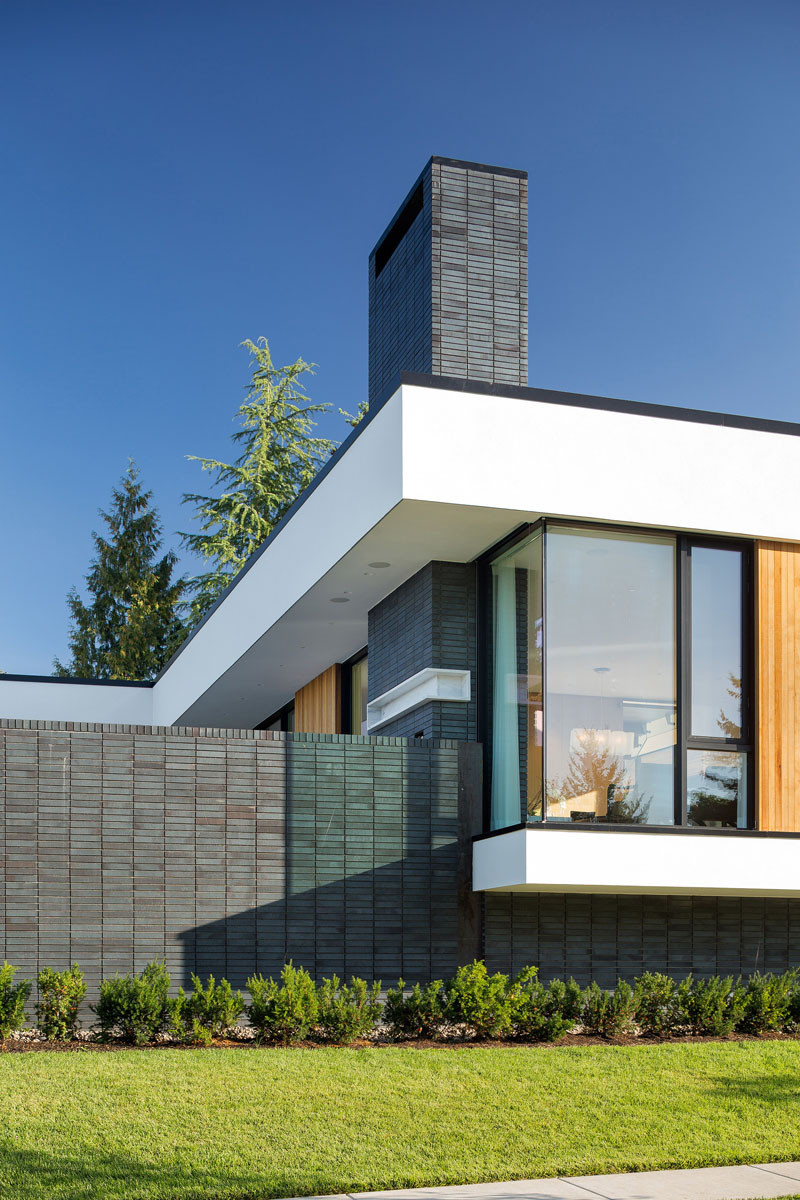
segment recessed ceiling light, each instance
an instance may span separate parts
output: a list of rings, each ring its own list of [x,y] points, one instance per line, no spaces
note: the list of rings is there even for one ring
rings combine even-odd
[[[368,563],[368,566],[379,569],[384,568],[391,566],[391,563],[384,561],[376,561]]]
[[[330,598],[330,603],[345,603],[350,602],[350,596],[338,596]]]

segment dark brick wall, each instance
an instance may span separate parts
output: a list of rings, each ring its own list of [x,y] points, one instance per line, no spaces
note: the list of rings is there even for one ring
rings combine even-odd
[[[382,396],[401,370],[433,372],[432,317],[432,192],[430,171],[426,170],[422,178],[423,207],[376,279],[374,251],[369,260],[369,400]]]
[[[371,701],[422,669],[429,667],[471,670],[471,699],[470,703],[437,701],[422,705],[385,726],[380,732],[393,736],[414,737],[420,730],[429,738],[452,738],[475,742],[477,735],[477,570],[475,564],[430,562],[370,612],[368,627],[369,663],[368,686]]]
[[[432,165],[433,213],[433,243],[432,268],[433,374],[526,386],[528,382],[528,289],[527,178],[486,172],[446,163]]]
[[[487,894],[485,900],[485,955],[489,969],[516,972],[526,964],[538,964],[543,978],[574,976],[583,985],[594,979],[603,987],[612,987],[618,978],[630,979],[646,970],[666,972],[674,976],[723,974],[748,975],[757,969],[780,972],[800,965],[800,899],[619,895],[519,894]]]
[[[140,969],[148,960],[163,956],[176,984],[188,982],[190,971],[227,977],[239,987],[254,970],[275,974],[289,957],[316,974],[358,974],[391,982],[446,974],[480,951],[478,898],[468,889],[469,839],[478,827],[480,761],[475,748],[446,741],[409,744],[398,739],[237,731],[63,725],[0,721],[0,953],[31,978],[43,964],[62,969],[76,959],[87,974],[92,1000],[100,977]]]
[[[369,396],[371,401],[384,394],[401,369],[494,382],[526,385],[528,373],[527,178],[499,171],[492,172],[434,157],[421,175],[424,205],[377,276],[375,251],[369,261]]]

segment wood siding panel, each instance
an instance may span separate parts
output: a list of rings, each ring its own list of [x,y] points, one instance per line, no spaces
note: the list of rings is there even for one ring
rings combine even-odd
[[[797,632],[800,619],[800,545],[781,542],[758,542],[756,546],[757,586],[758,768],[758,824],[761,829],[775,831],[800,831],[800,688],[800,637]]]
[[[295,712],[294,728],[296,732],[323,733],[343,733],[342,724],[341,691],[341,665],[334,664],[298,691],[295,697]]]

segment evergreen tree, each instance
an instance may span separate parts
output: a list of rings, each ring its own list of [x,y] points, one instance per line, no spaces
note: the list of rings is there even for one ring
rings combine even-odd
[[[624,761],[612,752],[606,743],[602,731],[590,729],[580,738],[570,754],[566,776],[563,782],[556,779],[549,781],[547,786],[548,798],[556,801],[567,800],[595,793],[606,802],[605,820],[618,823],[639,824],[646,823],[651,801],[632,788]]]
[[[232,463],[191,455],[212,477],[217,495],[185,494],[182,500],[194,506],[201,532],[180,534],[186,547],[204,559],[209,568],[192,581],[191,621],[196,622],[205,614],[255,550],[262,544],[336,447],[333,441],[313,435],[314,415],[327,411],[328,405],[311,403],[299,378],[314,368],[302,359],[282,368],[274,366],[266,339],[260,338],[257,343],[247,340],[241,344],[251,355],[252,375],[237,415],[241,426],[233,435],[234,444],[242,450]]]
[[[177,559],[172,550],[158,558],[162,545],[162,531],[156,510],[151,506],[152,492],[143,490],[132,460],[118,487],[113,490],[110,511],[99,510],[108,530],[106,538],[93,531],[96,554],[85,580],[91,600],[85,604],[74,587],[67,600],[72,620],[69,643],[72,660],[66,665],[55,659],[55,675],[134,680],[151,680],[183,640],[186,630],[182,617],[187,584],[185,578],[172,578]]]

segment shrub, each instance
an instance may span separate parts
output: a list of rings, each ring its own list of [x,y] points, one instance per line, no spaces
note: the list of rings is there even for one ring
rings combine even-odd
[[[184,1018],[190,1025],[195,1022],[201,1027],[209,1031],[212,1036],[218,1036],[225,1030],[235,1025],[237,1020],[244,1010],[244,1004],[240,990],[234,992],[227,980],[223,979],[217,984],[213,975],[209,976],[205,990],[199,977],[192,973],[191,978],[193,991],[184,999],[183,1008]]]
[[[291,962],[284,966],[281,976],[282,984],[278,984],[274,979],[256,975],[247,980],[246,986],[251,995],[251,1004],[245,1007],[247,1014],[256,1032],[257,1040],[264,1042],[286,1043],[307,1038],[317,1020],[318,1008],[316,987],[310,975],[303,968],[295,969]]]
[[[98,1004],[92,1008],[97,1017],[97,1027],[103,1040],[115,1036],[138,1045],[150,1041],[167,1026],[170,1019],[169,991],[170,978],[163,963],[155,961],[148,964],[139,976],[116,976],[101,982]]]
[[[797,971],[793,970],[780,975],[756,973],[750,977],[744,987],[743,1010],[738,1027],[750,1033],[759,1033],[784,1029],[792,1023],[792,1002],[797,984]]]
[[[0,969],[0,1040],[3,1040],[21,1027],[24,1019],[24,1009],[32,987],[32,980],[23,980],[14,985],[13,979],[18,969],[5,961]]]
[[[741,1021],[744,1011],[744,989],[739,981],[734,982],[731,976],[721,978],[717,976],[695,981],[691,975],[681,981],[677,989],[677,997],[681,1013],[680,1022],[687,1027],[691,1034],[703,1036],[721,1036],[732,1032]]]
[[[670,976],[660,973],[646,972],[634,981],[634,995],[635,1017],[641,1033],[647,1036],[661,1037],[670,1034],[681,1024],[682,1012],[679,1001],[677,984]]]
[[[787,1009],[787,1026],[791,1029],[796,1029],[800,1027],[800,984],[796,978],[788,1000]]]
[[[317,1034],[321,1040],[347,1044],[370,1033],[380,1016],[382,1007],[379,1001],[380,982],[374,982],[371,989],[363,979],[352,977],[349,985],[343,984],[335,974],[329,979],[324,979],[317,990]]]
[[[489,975],[484,962],[478,960],[459,968],[454,979],[448,981],[444,986],[447,1019],[451,1024],[464,1026],[465,1034],[471,1031],[473,1036],[478,1039],[502,1037],[510,1032],[513,1003],[510,992],[508,976],[500,973]]]
[[[85,997],[87,989],[83,974],[75,962],[68,971],[58,972],[46,967],[41,970],[37,978],[40,999],[35,1007],[39,1029],[45,1038],[50,1041],[72,1039],[77,1033],[79,1006]]]
[[[396,989],[388,989],[383,1015],[391,1035],[395,1038],[435,1038],[441,1035],[445,1019],[445,1003],[442,980],[432,981],[423,988],[416,983],[408,995],[404,995],[405,982],[399,978]]]
[[[581,1018],[585,1032],[605,1037],[618,1036],[632,1031],[634,1027],[634,997],[632,987],[625,981],[619,980],[614,991],[604,991],[594,981],[585,991]]]
[[[167,1031],[173,1040],[187,1045],[208,1047],[212,1041],[212,1031],[200,1022],[197,1017],[192,1018],[187,1015],[186,1008],[187,995],[181,987],[177,997],[172,998],[169,1003],[169,1013],[167,1023]]]
[[[511,985],[511,1003],[510,1024],[513,1035],[518,1038],[534,1041],[555,1041],[575,1025],[580,1015],[582,996],[582,991],[573,978],[566,982],[557,979],[551,980],[547,988],[538,978],[537,967],[527,967],[518,975]]]

